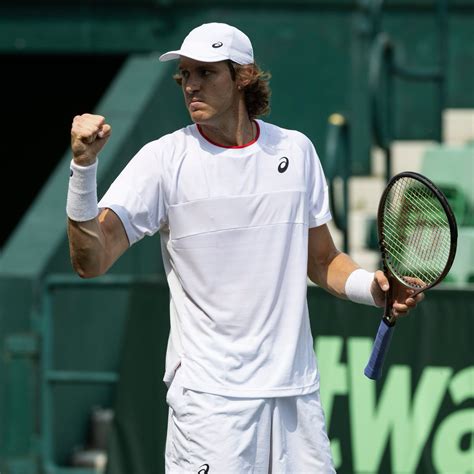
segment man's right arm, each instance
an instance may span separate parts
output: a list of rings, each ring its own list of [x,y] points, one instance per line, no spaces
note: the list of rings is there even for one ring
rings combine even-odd
[[[67,227],[71,261],[74,269],[83,279],[103,275],[129,246],[127,235],[121,221],[111,209],[104,209],[99,213],[97,206],[97,198],[95,173],[97,156],[109,139],[111,132],[111,126],[105,123],[105,118],[99,115],[85,114],[74,118],[71,131],[71,146],[73,157],[71,165],[72,174],[69,185],[67,209],[68,213],[68,223]]]

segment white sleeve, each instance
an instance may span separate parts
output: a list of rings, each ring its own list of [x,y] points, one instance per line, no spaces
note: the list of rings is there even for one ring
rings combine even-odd
[[[317,227],[322,225],[329,221],[332,217],[330,212],[328,186],[319,158],[313,145],[310,141],[308,145],[309,164],[307,176],[307,187],[309,199],[309,228]]]
[[[166,171],[164,167],[163,156],[156,142],[151,142],[143,147],[129,162],[112,184],[99,202],[99,208],[110,208],[116,213],[123,223],[130,245],[138,241],[146,235],[152,235],[167,223],[168,207],[168,202],[164,176]]]

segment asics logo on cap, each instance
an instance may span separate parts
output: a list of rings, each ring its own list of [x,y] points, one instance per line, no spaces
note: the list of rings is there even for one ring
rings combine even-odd
[[[221,42],[217,42],[211,45],[213,46],[211,47],[215,48],[219,48],[223,46],[223,43]]]

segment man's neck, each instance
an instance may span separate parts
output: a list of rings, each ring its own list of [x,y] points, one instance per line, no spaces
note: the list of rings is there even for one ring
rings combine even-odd
[[[199,124],[202,131],[207,138],[213,142],[223,146],[242,146],[250,142],[256,138],[257,127],[254,121],[249,118],[246,109],[244,113],[240,113],[226,121],[221,121],[215,124],[211,123],[205,123]]]

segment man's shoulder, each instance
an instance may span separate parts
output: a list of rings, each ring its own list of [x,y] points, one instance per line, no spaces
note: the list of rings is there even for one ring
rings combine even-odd
[[[171,166],[182,158],[190,147],[190,140],[194,140],[192,132],[192,126],[188,126],[164,135],[156,139],[147,142],[142,145],[134,156],[133,161],[140,164],[145,167],[154,166],[155,163],[160,163],[161,166],[165,164]]]
[[[271,140],[276,141],[293,141],[299,146],[304,149],[311,145],[311,140],[303,133],[297,130],[287,128],[260,120],[260,125],[265,128],[267,134]]]
[[[195,135],[193,131],[194,124],[182,128],[166,134],[160,137],[145,144],[144,147],[152,149],[157,150],[164,147],[169,151],[169,147],[177,146],[181,143],[185,143],[189,140],[195,140]]]

